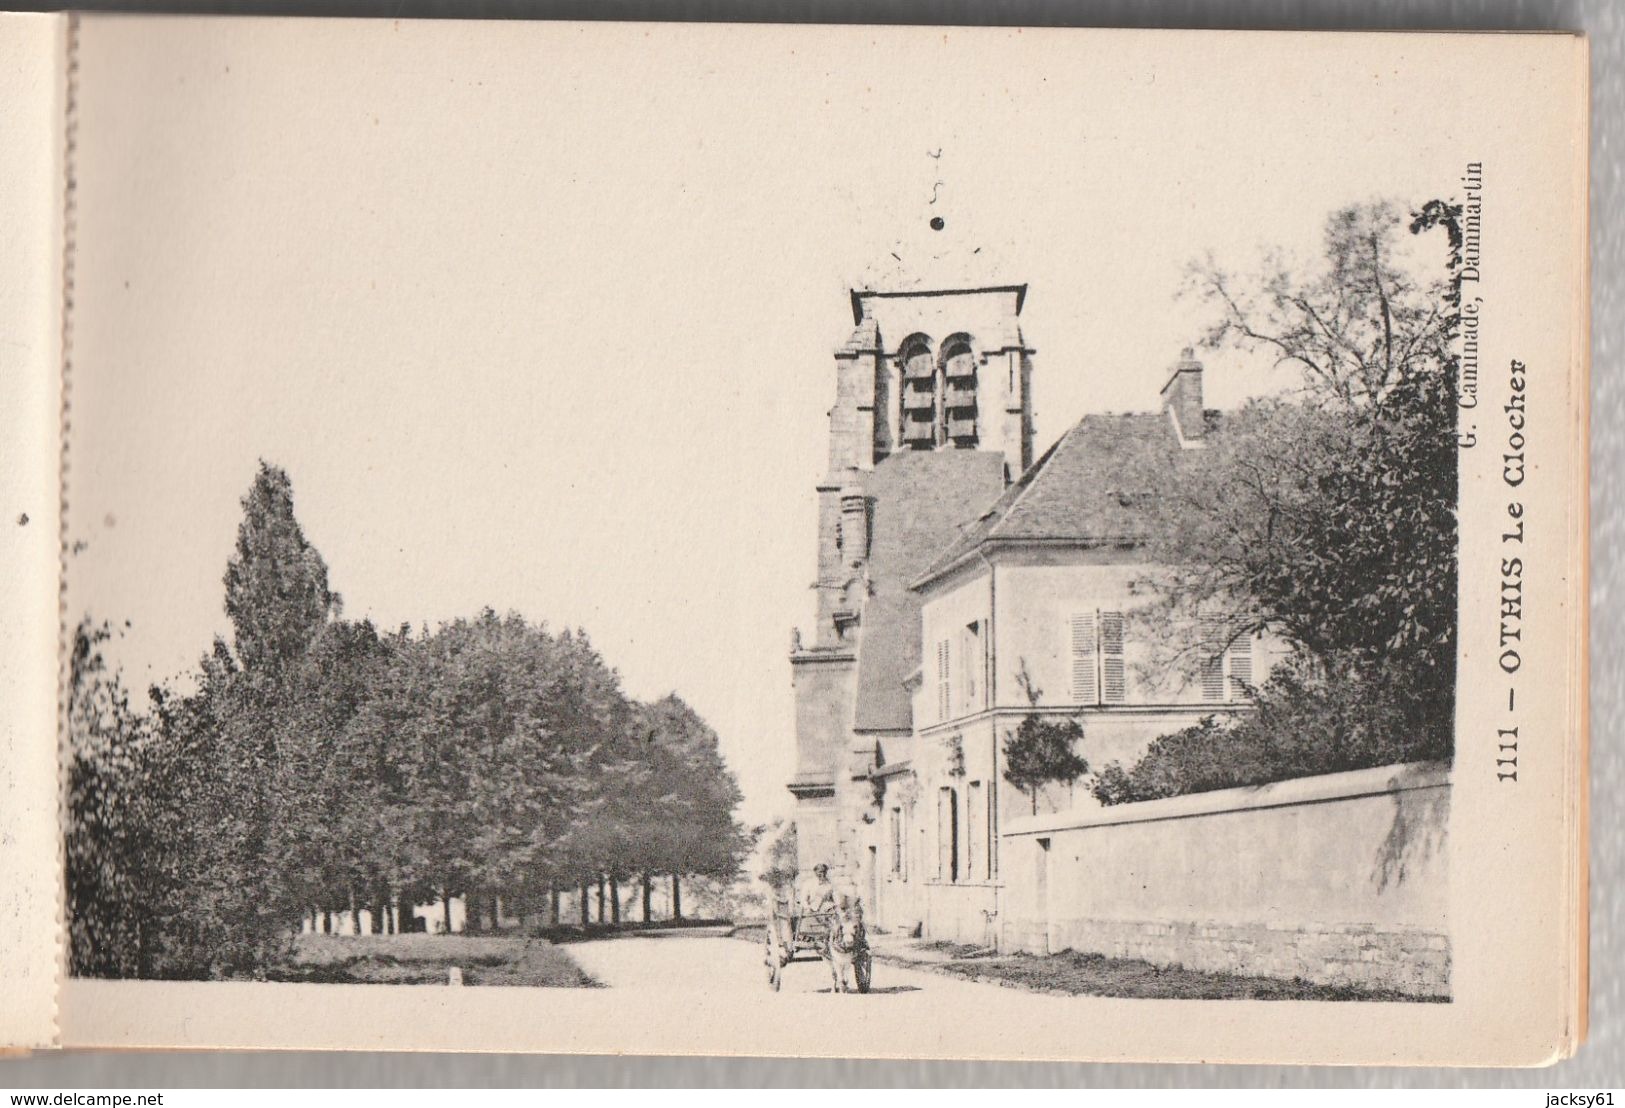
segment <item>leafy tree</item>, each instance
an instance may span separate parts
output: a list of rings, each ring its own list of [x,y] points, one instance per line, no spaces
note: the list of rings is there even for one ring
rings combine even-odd
[[[1276,263],[1252,280],[1239,279],[1210,260],[1192,268],[1191,289],[1218,311],[1205,342],[1297,368],[1300,384],[1288,393],[1252,400],[1224,418],[1199,451],[1133,459],[1151,522],[1147,559],[1164,566],[1141,582],[1161,600],[1138,613],[1139,629],[1163,640],[1163,659],[1211,659],[1243,635],[1269,629],[1287,640],[1293,656],[1257,694],[1255,713],[1236,720],[1211,719],[1159,740],[1135,767],[1107,766],[1093,784],[1097,799],[1116,803],[1414,759],[1449,757],[1453,737],[1457,556],[1456,336],[1460,328],[1460,207],[1433,200],[1407,221],[1387,203],[1349,207],[1328,218],[1319,266],[1303,275]],[[1445,231],[1445,263],[1426,278],[1411,257],[1433,228]]]
[[[326,563],[306,539],[294,515],[291,482],[283,469],[262,461],[253,484],[241,502],[244,514],[238,533],[236,548],[225,573],[225,606],[232,623],[237,654],[244,668],[253,669],[262,665],[279,666],[296,660],[318,633],[339,599],[329,590]]]
[[[150,737],[147,721],[130,707],[127,693],[116,675],[109,672],[101,648],[113,634],[111,627],[85,619],[75,630],[70,661],[67,720],[70,765],[67,798],[69,825],[66,837],[66,878],[70,971],[81,976],[127,977],[144,975],[149,969],[155,880],[161,872],[160,844],[149,839],[144,810]]]
[[[292,931],[302,907],[288,880],[278,845],[278,828],[298,817],[285,792],[292,776],[281,760],[277,742],[278,719],[285,705],[284,686],[275,672],[238,669],[224,643],[216,640],[214,652],[204,660],[198,692],[167,706],[161,717],[168,759],[173,760],[170,799],[182,862],[188,908],[174,920],[178,973],[187,976],[256,976],[289,950]]]
[[[792,888],[799,876],[798,861],[798,840],[796,824],[792,820],[775,825],[777,833],[767,848],[761,879],[771,889]]]
[[[150,889],[157,942],[152,945],[151,976],[187,978],[256,974],[288,948],[292,908],[281,894],[277,865],[266,837],[275,817],[276,782],[269,739],[273,706],[266,681],[240,671],[225,644],[217,639],[213,651],[202,659],[196,690],[187,695],[156,689],[147,771],[139,782],[148,794],[143,828],[154,858],[163,860],[163,872]]]
[[[683,772],[679,756],[667,745],[662,734],[663,718],[653,704],[634,704],[629,731],[616,762],[602,770],[608,800],[595,821],[597,849],[612,874],[637,876],[642,919],[647,922],[652,918],[652,887],[655,876],[667,872],[675,856],[670,821],[678,799],[678,784]]]
[[[1152,553],[1171,569],[1151,584],[1185,614],[1222,611],[1231,637],[1270,626],[1325,660],[1342,654],[1368,662],[1396,659],[1434,669],[1450,656],[1455,622],[1456,529],[1455,362],[1450,347],[1457,319],[1450,271],[1433,281],[1418,281],[1398,258],[1404,224],[1392,206],[1370,204],[1337,211],[1328,221],[1321,268],[1303,278],[1280,266],[1247,283],[1208,262],[1193,268],[1192,287],[1220,312],[1206,340],[1213,347],[1233,347],[1299,368],[1302,385],[1291,394],[1253,400],[1228,417],[1203,451],[1185,452],[1172,467],[1163,458],[1141,479],[1156,491],[1145,503],[1157,516]]]
[[[118,852],[120,842],[140,841],[139,853],[124,860],[125,874],[140,885],[142,909],[135,973],[164,977],[212,977],[257,974],[286,950],[301,907],[299,885],[289,867],[301,857],[285,847],[312,826],[312,791],[323,779],[308,772],[312,759],[290,762],[289,720],[298,716],[297,665],[337,600],[327,589],[326,568],[293,519],[291,489],[283,471],[263,463],[243,503],[237,547],[225,573],[226,607],[235,629],[236,655],[221,640],[203,657],[191,691],[154,690],[151,719],[138,720],[121,708],[119,729],[143,734],[116,758],[99,755],[82,762],[85,806],[76,814],[70,835],[97,841],[97,850]],[[82,658],[82,688],[92,700],[104,680],[92,642]],[[92,921],[103,894],[118,904],[114,890],[105,889],[74,908],[76,915]],[[107,797],[119,797],[120,828],[94,813],[108,807]],[[95,732],[87,698],[78,730],[87,737]],[[318,729],[307,741],[320,743],[328,733]]]
[[[686,874],[730,879],[736,876],[753,843],[750,835],[733,817],[742,797],[736,779],[723,761],[716,732],[687,704],[674,693],[648,707],[655,736],[650,759],[659,768],[653,780],[660,791],[660,809],[666,817],[660,845],[651,858],[664,864],[672,879],[674,915],[680,915],[680,878]]]
[[[1084,738],[1083,726],[1076,718],[1054,719],[1045,717],[1036,710],[1043,693],[1032,681],[1023,662],[1017,681],[1026,693],[1033,708],[1022,720],[1015,731],[1007,734],[1003,747],[1005,780],[1029,798],[1033,814],[1037,814],[1038,796],[1045,786],[1058,783],[1070,785],[1089,772],[1089,762],[1076,751]]]
[[[605,780],[596,777],[595,768],[612,760],[606,753],[625,732],[630,711],[616,676],[581,633],[554,636],[512,614],[500,622],[488,611],[477,625],[494,649],[481,655],[482,679],[473,689],[483,701],[484,760],[476,768],[477,829],[474,847],[484,858],[474,878],[490,896],[499,889],[534,898],[542,875],[562,871],[576,859],[584,829],[600,813]]]
[[[1328,221],[1320,267],[1304,276],[1277,265],[1252,281],[1239,279],[1210,261],[1192,268],[1192,288],[1219,313],[1205,341],[1298,368],[1301,384],[1289,393],[1252,400],[1226,417],[1200,450],[1136,460],[1150,520],[1149,559],[1165,567],[1143,582],[1164,602],[1145,609],[1138,620],[1183,646],[1187,659],[1218,653],[1238,637],[1269,628],[1309,653],[1327,680],[1362,680],[1359,670],[1406,671],[1418,694],[1438,708],[1426,725],[1448,729],[1453,696],[1456,607],[1456,360],[1450,346],[1459,325],[1459,239],[1450,205],[1434,203],[1409,223],[1413,234],[1444,225],[1450,234],[1450,255],[1435,279],[1420,279],[1404,253],[1406,223],[1389,204],[1363,205],[1338,211]]]
[[[390,734],[359,723],[395,658],[395,645],[379,637],[371,623],[335,620],[323,625],[302,656],[284,670],[275,730],[279,817],[272,829],[272,850],[287,890],[297,903],[322,910],[371,909],[374,928],[378,927],[398,881],[399,854],[389,816],[392,809],[406,801],[392,763]]]

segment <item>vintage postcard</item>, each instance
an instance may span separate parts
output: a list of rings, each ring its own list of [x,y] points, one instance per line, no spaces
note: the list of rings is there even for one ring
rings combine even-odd
[[[1587,45],[1577,36],[1229,33],[778,26],[356,22],[81,16],[16,24],[38,109],[12,129],[42,168],[6,202],[32,219],[34,254],[6,277],[38,340],[15,418],[48,466],[12,479],[60,495],[11,538],[30,561],[34,668],[61,681],[10,720],[8,817],[35,837],[5,856],[37,920],[3,949],[37,1008],[16,1044],[1533,1065],[1567,1056],[1585,1036]]]

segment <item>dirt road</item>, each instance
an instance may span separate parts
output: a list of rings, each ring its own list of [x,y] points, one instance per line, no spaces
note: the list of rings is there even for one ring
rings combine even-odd
[[[695,994],[739,991],[766,994],[770,992],[761,944],[732,938],[665,935],[661,936],[629,936],[571,944],[565,948],[587,973],[608,987],[670,990]],[[921,999],[947,996],[970,999],[1007,991],[992,986],[961,981],[935,974],[875,963],[871,996],[913,995]],[[784,968],[783,993],[832,992],[831,973],[822,961],[795,962]]]

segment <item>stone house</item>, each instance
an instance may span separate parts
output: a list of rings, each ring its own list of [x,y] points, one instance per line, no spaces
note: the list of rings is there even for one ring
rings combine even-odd
[[[790,657],[796,701],[797,771],[793,781],[802,868],[827,860],[863,896],[874,924],[980,945],[1002,945],[1000,914],[1007,878],[999,858],[1001,819],[1096,804],[1082,783],[1023,796],[1003,778],[1001,744],[1029,713],[1077,719],[1085,727],[1081,753],[1094,765],[1134,761],[1154,739],[1216,712],[1243,709],[1246,687],[1263,679],[1272,655],[1267,643],[1244,640],[1186,672],[1158,664],[1132,618],[1145,597],[1134,585],[1155,568],[1144,563],[1143,493],[1123,483],[1126,457],[1154,465],[1201,446],[1218,417],[1202,405],[1202,367],[1188,352],[1170,369],[1159,412],[1087,415],[1033,461],[1032,354],[1019,325],[1026,286],[853,292],[854,332],[836,354],[836,402],[830,413],[830,467],[819,486],[817,623],[805,640],[797,631]]]

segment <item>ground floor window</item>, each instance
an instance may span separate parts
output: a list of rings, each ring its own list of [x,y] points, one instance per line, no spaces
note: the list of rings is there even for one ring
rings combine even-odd
[[[957,790],[951,787],[942,787],[939,791],[938,814],[938,879],[951,882],[959,880],[959,827]]]
[[[906,839],[903,822],[903,813],[901,807],[894,807],[889,811],[888,831],[890,858],[890,873],[902,880],[906,880],[905,843]]]

